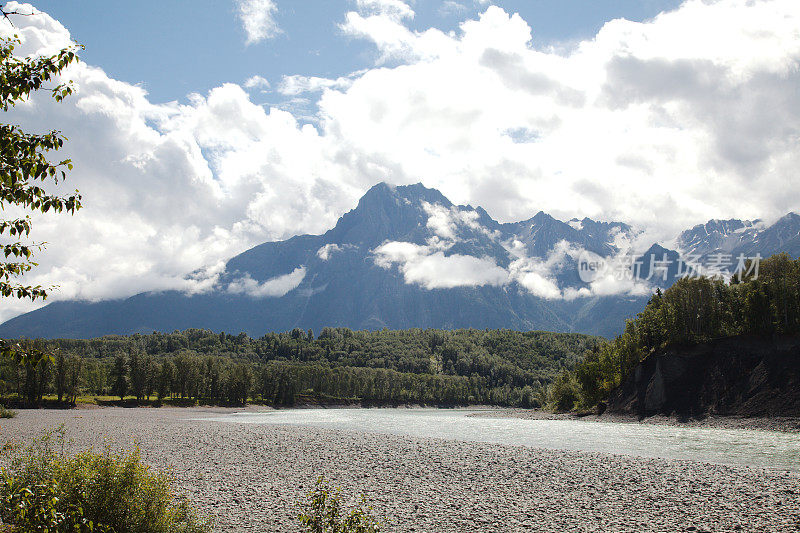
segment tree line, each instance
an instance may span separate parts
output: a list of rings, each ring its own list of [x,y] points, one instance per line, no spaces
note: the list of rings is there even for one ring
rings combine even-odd
[[[73,402],[80,396],[110,396],[167,400],[173,399],[213,403],[244,403],[249,400],[288,406],[305,399],[386,403],[459,404],[488,404],[531,407],[543,405],[547,385],[563,370],[574,366],[586,350],[597,345],[600,339],[586,335],[502,330],[447,330],[355,331],[345,328],[324,328],[319,335],[298,329],[281,333],[270,333],[258,339],[198,329],[145,335],[109,336],[87,340],[20,341],[52,356],[21,365],[7,359],[0,367],[0,396],[17,395],[33,404],[52,394],[60,401]]]
[[[612,391],[622,383],[637,364],[647,357],[670,346],[693,345],[716,339],[740,335],[769,336],[787,334],[800,334],[800,259],[794,260],[783,252],[758,263],[750,263],[727,282],[718,277],[682,278],[664,292],[657,290],[641,313],[634,319],[627,322],[624,332],[611,341],[600,343],[587,350],[582,362],[573,369],[562,372],[549,388],[549,402],[558,410],[591,409],[607,398]]]

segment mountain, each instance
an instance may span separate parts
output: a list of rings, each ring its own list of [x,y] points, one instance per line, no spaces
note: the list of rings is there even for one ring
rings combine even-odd
[[[764,225],[759,221],[744,221],[736,219],[728,220],[711,220],[705,224],[699,224],[681,234],[678,239],[678,248],[686,254],[697,255],[703,257],[716,253],[731,253],[736,249],[753,243],[759,230]]]
[[[343,215],[332,229],[322,235],[300,235],[284,241],[263,243],[229,260],[211,291],[195,295],[174,291],[144,293],[125,299],[96,302],[61,301],[0,324],[0,337],[90,338],[103,335],[205,328],[216,331],[245,332],[254,337],[273,331],[341,326],[355,329],[452,328],[503,328],[587,333],[608,336],[618,333],[626,320],[642,310],[655,279],[641,291],[610,291],[606,285],[599,288],[579,275],[578,262],[585,252],[604,260],[621,255],[620,244],[634,237],[632,228],[623,223],[573,219],[565,223],[542,212],[523,222],[500,224],[480,207],[454,205],[438,191],[419,184],[395,187],[382,183],[368,190],[354,209]],[[800,216],[790,215],[767,229],[755,223],[728,221],[695,227],[679,237],[680,246],[707,254],[717,250],[785,249],[799,252]],[[655,246],[642,256],[639,278],[646,279],[651,264],[665,254],[674,260],[679,252]]]
[[[761,220],[745,221],[735,219],[725,220],[712,220],[705,224],[698,225],[682,233],[677,239],[677,249],[685,255],[697,255],[703,262],[717,254],[731,255],[732,260],[729,264],[734,266],[737,256],[742,255],[747,257],[759,254],[764,258],[784,251],[794,257],[800,256],[800,215],[790,212],[770,226],[766,226]]]

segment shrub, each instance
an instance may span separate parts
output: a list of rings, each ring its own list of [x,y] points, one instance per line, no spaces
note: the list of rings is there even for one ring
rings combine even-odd
[[[210,531],[208,524],[199,518],[186,500],[175,498],[168,475],[153,470],[141,462],[139,450],[112,452],[108,447],[101,453],[86,451],[73,455],[65,454],[62,428],[58,433],[48,433],[37,439],[12,460],[10,468],[2,470],[0,489],[0,517],[3,523],[15,525],[20,531],[67,532],[163,533],[204,533]]]
[[[366,505],[363,495],[358,506],[349,510],[346,515],[342,507],[341,497],[339,489],[332,489],[321,475],[317,480],[313,489],[309,492],[307,501],[298,504],[299,510],[298,519],[304,532],[309,533],[379,533],[381,524],[371,515],[372,508]]]
[[[12,410],[6,409],[1,403],[0,406],[0,419],[8,419],[13,418],[16,416],[16,412]]]

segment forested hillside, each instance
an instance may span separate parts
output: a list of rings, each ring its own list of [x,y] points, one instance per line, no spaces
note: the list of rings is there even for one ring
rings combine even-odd
[[[69,400],[80,395],[104,395],[192,399],[212,403],[229,402],[242,403],[249,398],[280,405],[292,405],[300,398],[347,399],[378,403],[406,402],[452,404],[478,403],[523,406],[542,405],[546,386],[562,371],[573,367],[586,351],[596,346],[601,339],[585,335],[501,330],[453,330],[352,331],[346,328],[324,328],[317,337],[311,330],[272,333],[255,340],[243,333],[236,335],[194,329],[166,334],[111,336],[87,340],[32,341],[36,348],[55,353],[53,361],[43,360],[34,368],[19,368],[7,361],[0,370],[0,395],[18,395],[32,402],[50,393]]]
[[[550,401],[559,409],[589,409],[606,399],[626,378],[641,361],[668,348],[693,346],[710,341],[741,335],[764,337],[800,334],[800,259],[794,260],[786,254],[778,254],[760,262],[756,270],[754,263],[748,264],[743,274],[734,276],[729,284],[718,278],[683,278],[664,292],[657,291],[637,318],[628,322],[624,332],[612,341],[598,344],[587,353],[585,360],[573,370],[564,371],[553,384],[550,391]]]

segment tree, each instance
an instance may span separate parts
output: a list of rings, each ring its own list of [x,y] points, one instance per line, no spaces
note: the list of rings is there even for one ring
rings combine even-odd
[[[67,362],[63,351],[58,350],[55,357],[55,388],[59,404],[62,401],[67,384]]]
[[[66,196],[51,194],[42,187],[45,182],[57,183],[66,178],[66,171],[73,169],[70,159],[52,161],[47,158],[47,153],[61,150],[65,139],[57,129],[43,134],[27,134],[17,125],[0,123],[0,210],[40,212],[72,213],[81,208],[81,197],[77,190]],[[77,51],[84,48],[76,44],[63,50],[52,56],[27,57],[23,58],[14,55],[15,47],[22,42],[16,35],[12,38],[0,38],[0,109],[5,112],[29,97],[31,93],[41,90],[49,91],[52,97],[59,102],[74,91],[69,83],[60,83],[48,89],[47,84],[71,64],[78,61]],[[45,243],[30,243],[31,223],[30,215],[19,218],[0,219],[0,252],[3,258],[0,262],[0,296],[34,300],[47,297],[47,289],[40,286],[28,286],[20,283],[17,279],[37,265],[32,259],[34,252],[42,249]],[[29,359],[34,366],[47,354],[37,351],[26,351],[19,345],[0,340],[0,355],[14,357],[19,364],[27,364]],[[0,12],[9,23],[9,15],[23,15],[23,13],[6,11],[0,3]]]
[[[112,393],[120,397],[120,400],[123,400],[128,390],[127,367],[125,357],[121,353],[116,356],[112,370],[111,375],[113,379]]]
[[[145,398],[149,399],[153,394],[155,390],[157,382],[159,371],[158,365],[150,353],[145,353],[143,361],[146,377],[144,393]]]
[[[244,363],[237,363],[230,371],[227,377],[227,396],[229,401],[245,405],[247,401],[252,384],[252,373],[248,364]]]
[[[130,350],[129,361],[128,365],[130,377],[129,382],[134,396],[140,401],[144,398],[144,394],[146,386],[146,382],[148,375],[144,357],[137,342]]]
[[[67,386],[68,402],[72,404],[76,403],[79,391],[83,361],[80,356],[73,355],[68,359]]]
[[[172,388],[175,371],[175,367],[170,359],[165,359],[162,364],[161,367],[158,380],[158,385],[157,392],[159,401],[160,400],[167,396],[172,392]]]

